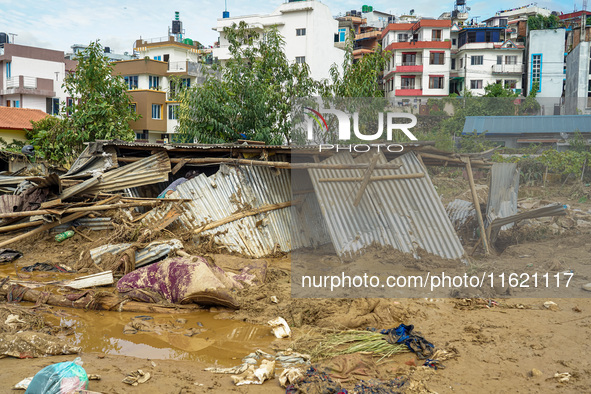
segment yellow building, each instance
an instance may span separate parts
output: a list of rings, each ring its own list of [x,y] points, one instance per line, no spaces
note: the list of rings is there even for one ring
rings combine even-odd
[[[26,130],[32,130],[31,121],[38,121],[44,119],[48,114],[43,111],[35,109],[8,107],[0,106],[0,136],[6,143],[10,143],[14,141],[26,141]]]

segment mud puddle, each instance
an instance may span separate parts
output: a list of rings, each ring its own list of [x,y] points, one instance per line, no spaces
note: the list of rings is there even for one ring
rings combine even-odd
[[[216,319],[217,314],[207,311],[186,314],[152,314],[148,316],[127,312],[81,311],[60,308],[46,318],[50,323],[74,328],[74,333],[66,337],[73,345],[81,346],[83,352],[93,352],[111,355],[120,355],[151,359],[196,360],[208,363],[230,366],[236,365],[238,360],[259,348],[269,352],[269,344],[275,339],[269,327],[230,320]],[[147,322],[158,328],[152,332],[139,331],[134,334],[124,334],[124,328],[133,318]],[[191,331],[199,333],[188,336]]]

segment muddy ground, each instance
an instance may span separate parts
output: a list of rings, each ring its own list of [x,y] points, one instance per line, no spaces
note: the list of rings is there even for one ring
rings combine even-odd
[[[375,372],[376,377],[387,379],[400,375],[410,376],[421,383],[411,392],[506,393],[591,393],[591,344],[591,292],[581,291],[577,298],[527,298],[468,298],[460,293],[456,298],[376,299],[291,299],[290,255],[266,259],[269,265],[267,279],[261,287],[247,289],[236,293],[242,307],[237,311],[214,308],[200,312],[180,324],[179,330],[202,323],[205,331],[193,337],[157,333],[140,336],[124,336],[122,329],[132,316],[108,312],[76,312],[63,308],[47,308],[37,311],[50,325],[78,324],[66,339],[83,347],[81,355],[86,372],[101,375],[102,380],[90,382],[90,390],[106,393],[181,393],[224,392],[283,393],[276,378],[259,386],[234,386],[228,375],[216,375],[202,370],[215,364],[227,367],[240,364],[246,354],[259,348],[269,352],[302,346],[300,339],[317,334],[324,328],[391,328],[401,323],[411,324],[438,348],[457,353],[458,357],[444,362],[445,369],[436,370],[412,366],[422,364],[410,353],[398,354],[381,363]],[[591,228],[562,222],[546,221],[530,227],[504,234],[497,243],[497,252],[487,257],[476,254],[470,266],[476,271],[492,267],[511,267],[522,270],[542,269],[551,272],[574,271],[580,283],[591,282]],[[94,243],[78,235],[62,244],[56,244],[48,234],[35,239],[10,246],[25,253],[15,268],[45,261],[74,264],[81,253]],[[555,185],[546,188],[521,186],[520,197],[556,201],[586,212],[590,210],[589,187]],[[31,359],[0,358],[0,393],[8,392],[15,383],[51,363],[73,360],[75,355]],[[436,176],[433,181],[446,202],[462,194],[468,186],[460,177]],[[277,316],[283,316],[294,330],[293,339],[276,340],[264,325]],[[133,388],[120,381],[129,373],[138,369],[151,372],[152,378],[146,383]],[[108,240],[108,235],[86,232],[97,244]],[[160,322],[175,322],[181,315],[155,316]],[[566,372],[572,375],[567,382],[559,382],[553,375]],[[2,275],[14,274],[15,264],[0,267]],[[51,273],[34,273],[29,279],[51,278]],[[379,260],[386,257],[376,252],[372,258]],[[547,308],[543,305],[551,300],[557,305]],[[279,303],[273,303],[270,296],[277,296]],[[354,381],[344,384],[351,389]],[[466,240],[470,251],[472,240]]]

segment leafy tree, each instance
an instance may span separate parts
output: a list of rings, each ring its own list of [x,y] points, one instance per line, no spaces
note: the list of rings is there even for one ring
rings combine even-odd
[[[113,139],[132,140],[134,135],[129,122],[140,118],[130,110],[131,99],[127,92],[127,86],[121,76],[113,74],[113,69],[104,53],[103,48],[98,41],[92,43],[75,57],[78,62],[75,72],[66,75],[63,86],[68,96],[74,98],[72,106],[62,105],[61,112],[62,118],[51,118],[47,121],[37,122],[29,138],[33,144],[45,159],[59,164],[66,165],[72,161],[82,151],[84,142],[94,141],[101,139]]]
[[[559,16],[553,15],[545,16],[541,14],[538,14],[534,16],[529,16],[527,21],[529,30],[555,29],[563,26],[563,24],[558,17]]]
[[[291,101],[298,97],[307,97],[315,93],[317,84],[309,75],[308,65],[288,62],[283,50],[284,41],[275,26],[261,34],[247,27],[244,21],[223,29],[228,42],[231,58],[221,68],[221,76],[209,75],[203,85],[194,87],[181,94],[181,107],[179,113],[179,133],[201,143],[220,143],[234,141],[240,138],[264,141],[271,144],[279,144],[289,141],[291,126]]]

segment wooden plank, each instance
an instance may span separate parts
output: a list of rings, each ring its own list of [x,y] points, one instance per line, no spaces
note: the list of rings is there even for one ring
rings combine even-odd
[[[380,154],[379,152],[376,152],[373,157],[365,174],[362,181],[360,188],[357,193],[353,204],[356,208],[360,202],[364,192],[371,179],[371,175],[376,167]]]
[[[62,200],[58,198],[50,201],[48,201],[41,203],[40,208],[43,209],[51,208],[62,204]]]
[[[472,195],[473,202],[474,206],[477,216],[480,230],[480,234],[486,256],[490,254],[490,251],[488,246],[488,242],[486,238],[486,229],[485,229],[479,202],[478,197],[475,186],[471,164],[471,160],[467,157],[465,164]]]
[[[308,169],[312,168],[323,169],[365,169],[369,168],[369,164],[335,164],[313,163],[296,163],[273,161],[252,160],[246,159],[222,158],[194,158],[187,161],[187,164],[217,164],[226,163],[232,165],[260,166],[281,168],[286,169]],[[375,165],[375,169],[396,169],[400,168],[400,165],[390,164]],[[117,159],[122,162],[133,162],[141,160],[143,158],[129,157]],[[169,160],[173,163],[178,163],[184,159],[173,158]]]
[[[177,173],[190,159],[188,158],[184,158],[180,160],[171,171],[173,175]]]
[[[114,282],[113,274],[111,270],[81,277],[62,283],[62,285],[76,289],[83,289],[91,287],[99,286],[112,285]]]
[[[281,203],[271,204],[258,208],[244,211],[236,213],[225,218],[214,221],[207,224],[201,227],[194,231],[195,234],[198,234],[204,231],[206,231],[243,218],[274,210],[285,208],[290,206],[299,204],[304,200],[301,198],[293,201],[289,201]]]
[[[6,226],[0,227],[0,233],[8,232],[25,228],[38,226],[43,224],[45,220],[38,220],[30,222],[29,222],[12,225],[8,225]]]
[[[4,241],[0,243],[0,248],[10,244],[27,238],[31,236],[53,228],[61,224],[62,223],[66,223],[77,219],[87,215],[90,212],[76,212],[61,219],[53,222],[45,224],[28,232]],[[121,197],[117,195],[107,199],[100,202],[93,207],[109,204],[111,202],[118,200]]]
[[[16,212],[0,214],[0,218],[24,217],[49,214],[60,215],[67,213],[80,212],[100,211],[114,209],[157,205],[164,201],[169,202],[165,199],[158,199],[160,200],[131,202],[103,205],[102,206],[96,205],[83,207],[69,208],[60,211],[52,210],[40,210]]]
[[[422,178],[426,175],[423,173],[414,173],[410,174],[396,174],[390,175],[376,176],[370,177],[370,181],[383,181],[390,180],[413,179]],[[364,178],[347,177],[343,178],[319,178],[318,181],[321,182],[361,182]]]

